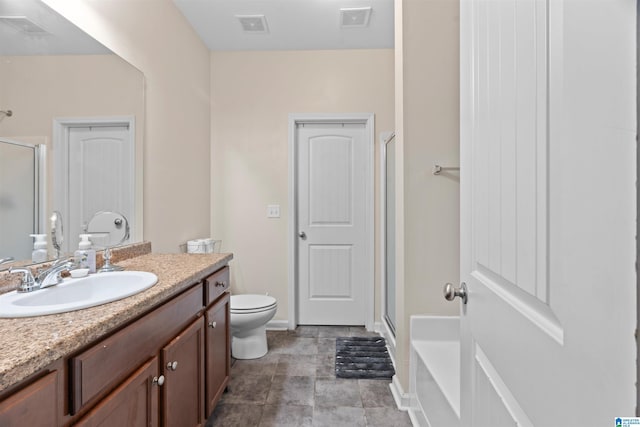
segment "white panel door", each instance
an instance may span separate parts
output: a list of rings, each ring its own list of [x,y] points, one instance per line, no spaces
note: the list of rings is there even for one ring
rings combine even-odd
[[[369,148],[364,124],[305,124],[297,124],[296,137],[298,160],[298,195],[297,220],[299,236],[298,245],[298,319],[300,324],[333,325],[365,325],[365,286],[371,286],[366,281],[368,277],[367,246],[369,228],[367,224],[367,205]]]
[[[541,0],[462,0],[461,13],[461,277],[468,287],[468,301],[461,309],[461,418],[464,426],[613,426],[615,416],[633,416],[635,409],[635,270],[635,67],[635,1]]]
[[[69,194],[69,207],[68,211],[69,225],[65,230],[65,241],[69,241],[68,252],[77,249],[78,237],[94,214],[101,211],[113,211],[123,214],[131,223],[133,219],[133,202],[134,178],[130,143],[129,128],[124,126],[94,126],[92,127],[73,127],[69,129],[68,160],[69,164],[67,185]]]

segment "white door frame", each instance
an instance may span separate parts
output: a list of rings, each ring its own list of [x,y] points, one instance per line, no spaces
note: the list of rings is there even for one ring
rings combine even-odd
[[[374,329],[374,299],[375,295],[374,256],[374,161],[375,143],[374,132],[375,126],[373,113],[338,113],[334,114],[308,113],[289,113],[288,136],[288,303],[288,329],[295,329],[298,324],[298,303],[297,282],[298,264],[297,255],[298,247],[297,228],[297,162],[296,125],[304,123],[360,123],[365,125],[368,156],[366,176],[367,176],[367,214],[365,228],[367,235],[367,262],[366,281],[368,285],[364,288],[365,306],[365,326],[369,331]]]
[[[69,133],[72,128],[96,126],[96,127],[121,126],[127,126],[129,130],[129,153],[131,168],[131,175],[134,179],[134,186],[129,203],[132,208],[129,220],[131,241],[138,241],[137,230],[139,226],[137,222],[136,201],[139,186],[137,182],[138,177],[136,173],[135,120],[135,116],[104,116],[100,117],[64,118],[53,118],[53,162],[59,167],[54,167],[53,204],[53,210],[59,210],[63,207],[69,207],[69,199],[68,188],[63,188],[62,184],[64,180],[65,172],[67,168],[69,143]],[[68,215],[63,215],[63,225],[66,230],[70,229],[68,225]],[[63,245],[69,242],[68,236],[66,236]],[[68,248],[72,251],[76,248]]]

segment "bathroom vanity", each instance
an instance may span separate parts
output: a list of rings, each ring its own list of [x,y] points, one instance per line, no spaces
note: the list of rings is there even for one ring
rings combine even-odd
[[[127,270],[151,271],[158,276],[158,283],[144,292],[122,300],[96,307],[57,315],[18,319],[0,319],[0,426],[22,425],[173,425],[190,426],[203,425],[220,398],[229,380],[230,364],[229,302],[229,263],[232,254],[191,255],[183,254],[149,254],[120,262]]]

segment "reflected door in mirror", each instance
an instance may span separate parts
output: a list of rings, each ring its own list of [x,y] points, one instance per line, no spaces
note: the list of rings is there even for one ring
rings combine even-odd
[[[106,125],[103,121],[102,125],[94,126],[69,126],[62,144],[66,153],[57,158],[56,170],[61,171],[60,186],[57,191],[68,194],[69,198],[63,209],[67,212],[64,216],[68,221],[65,251],[72,251],[76,249],[79,241],[79,234],[86,232],[88,223],[97,212],[106,211],[118,211],[128,218],[134,218],[134,152],[133,135],[129,125],[115,122]]]

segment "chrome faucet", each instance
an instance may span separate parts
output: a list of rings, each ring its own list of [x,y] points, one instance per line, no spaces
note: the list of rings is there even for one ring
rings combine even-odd
[[[24,276],[22,282],[18,287],[17,292],[30,292],[35,290],[42,289],[62,283],[63,280],[60,274],[64,271],[69,271],[75,265],[71,260],[63,259],[54,262],[50,267],[39,273],[34,277],[30,269],[26,268],[10,268],[8,273],[23,273]]]

